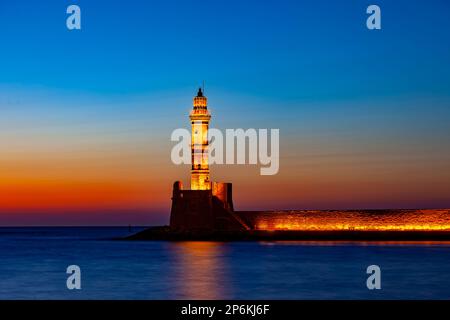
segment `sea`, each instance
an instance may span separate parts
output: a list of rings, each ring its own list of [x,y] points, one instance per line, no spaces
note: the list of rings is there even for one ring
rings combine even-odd
[[[74,299],[293,299],[450,299],[450,242],[325,242],[321,241],[283,242],[203,242],[125,241],[117,239],[139,231],[144,228],[114,227],[10,227],[0,229],[0,299],[55,299],[59,300]],[[376,264],[380,269],[380,289],[369,290],[367,286],[367,267]],[[79,266],[81,290],[67,288],[68,277],[67,268],[72,265]]]

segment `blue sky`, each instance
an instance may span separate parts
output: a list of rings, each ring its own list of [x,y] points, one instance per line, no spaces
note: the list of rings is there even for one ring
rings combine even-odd
[[[2,49],[0,53],[0,83],[116,95],[168,91],[194,86],[205,80],[208,87],[261,97],[281,99],[333,100],[359,97],[432,94],[448,95],[450,84],[450,70],[448,59],[450,53],[448,3],[444,1],[377,1],[382,10],[382,31],[369,31],[365,26],[367,1],[139,1],[135,0],[123,1],[28,1],[2,1],[0,8],[0,33],[2,40]],[[82,11],[82,31],[68,31],[65,25],[66,8],[70,4],[78,4]]]
[[[99,208],[107,207],[146,208],[166,219],[170,204],[170,188],[175,179],[188,177],[188,168],[174,166],[170,161],[170,133],[174,128],[189,127],[188,114],[197,87],[205,81],[213,128],[279,128],[281,140],[280,175],[261,178],[258,169],[212,168],[213,179],[235,182],[237,209],[450,207],[450,34],[449,3],[443,0],[423,1],[298,1],[236,1],[186,1],[27,0],[21,1],[1,0],[0,8],[0,143],[3,147],[0,157],[0,225],[2,208],[15,209],[5,194],[40,203],[39,210],[47,210],[43,204],[61,190],[60,201],[79,206],[95,204]],[[371,3],[381,6],[382,30],[371,31],[366,28],[366,9]],[[66,9],[72,3],[81,7],[82,30],[69,31],[66,27]],[[129,192],[117,203],[108,201],[110,195],[99,192],[98,204],[85,187],[105,184],[119,195]],[[155,197],[147,197],[147,191],[157,184],[161,186]],[[268,198],[275,186],[279,192]]]

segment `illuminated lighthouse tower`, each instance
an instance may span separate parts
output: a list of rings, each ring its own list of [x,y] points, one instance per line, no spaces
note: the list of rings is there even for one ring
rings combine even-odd
[[[192,127],[191,144],[192,165],[191,172],[191,190],[211,190],[211,185],[209,172],[208,153],[208,129],[211,116],[207,109],[207,99],[200,88],[196,96],[193,100],[193,109],[190,114],[190,118]]]
[[[192,127],[191,148],[192,157],[191,180],[191,190],[183,190],[181,181],[176,181],[173,186],[171,215],[170,218],[170,227],[172,231],[181,232],[187,231],[201,234],[203,232],[211,232],[217,230],[249,230],[250,228],[243,219],[234,213],[232,197],[232,184],[221,182],[211,182],[210,178],[208,152],[208,130],[211,117],[207,109],[207,99],[203,94],[202,90],[199,89],[197,95],[193,100],[193,109],[190,114],[190,118]]]

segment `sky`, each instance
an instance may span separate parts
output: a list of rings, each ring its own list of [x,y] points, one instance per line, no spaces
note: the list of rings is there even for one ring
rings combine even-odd
[[[23,225],[145,225],[168,223],[172,183],[178,179],[189,185],[189,166],[172,164],[170,154],[173,145],[170,136],[175,128],[190,128],[188,116],[196,90],[204,83],[214,128],[280,128],[280,172],[273,176],[261,176],[258,165],[211,165],[212,180],[233,182],[235,209],[240,210],[393,208],[450,208],[450,34],[449,3],[443,0],[421,1],[272,1],[201,1],[173,0],[161,1],[5,0],[0,2],[0,226]],[[368,30],[366,9],[372,3],[381,7],[382,30]],[[66,9],[71,3],[81,7],[81,30],[68,30]]]

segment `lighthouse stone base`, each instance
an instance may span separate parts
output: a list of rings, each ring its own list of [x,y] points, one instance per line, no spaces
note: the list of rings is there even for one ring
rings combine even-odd
[[[181,182],[177,180],[173,187],[172,206],[170,220],[170,229],[173,231],[186,232],[202,232],[227,231],[239,231],[248,230],[249,228],[234,212],[233,208],[232,193],[232,183],[211,182],[211,190],[183,190]]]

